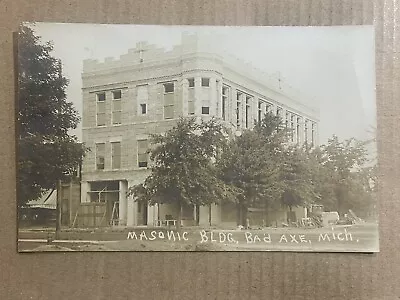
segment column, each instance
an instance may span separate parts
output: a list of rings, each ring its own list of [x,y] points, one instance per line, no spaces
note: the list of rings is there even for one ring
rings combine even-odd
[[[251,100],[251,113],[250,124],[250,128],[253,129],[254,127],[254,122],[258,120],[258,103],[259,99],[258,98],[253,96]]]
[[[201,77],[195,77],[194,79],[195,83],[194,92],[194,99],[195,115],[200,116],[201,114],[202,104],[202,100],[201,96],[202,96]]]
[[[119,181],[119,225],[126,226],[127,224],[127,210],[128,206],[127,199],[127,183],[124,181]]]
[[[210,79],[210,83],[209,92],[208,90],[210,116],[219,116],[217,112],[217,103],[219,100],[220,99],[216,96],[219,94],[218,91],[218,87],[216,77],[211,77]]]
[[[88,193],[90,190],[90,186],[89,182],[82,182],[81,185],[81,203],[83,203],[90,202],[90,198]]]
[[[199,226],[209,226],[209,206],[207,205],[201,205],[199,211]]]
[[[222,119],[222,80],[219,78],[217,78],[216,89],[216,107],[215,116]]]
[[[189,85],[188,80],[187,78],[183,78],[181,83],[182,89],[182,100],[181,98],[182,104],[182,112],[183,116],[189,115],[188,114],[188,109],[189,91]]]
[[[317,123],[313,121],[312,124],[312,130],[314,130],[313,137],[314,137],[314,141],[313,146],[317,146],[318,144],[318,132]]]
[[[129,196],[127,200],[127,227],[132,227],[136,225],[136,214],[135,216],[136,211],[135,207],[135,203],[132,196]]]
[[[221,206],[214,203],[212,204],[211,205],[211,225],[216,226],[214,225],[219,225],[221,222]]]
[[[148,205],[147,212],[147,226],[155,226],[157,225],[158,215],[158,205],[156,204],[152,206]]]
[[[297,115],[293,114],[292,113],[293,123],[292,121],[293,127],[292,129],[293,133],[293,141],[296,145],[297,143]]]
[[[242,93],[241,96],[241,109],[240,120],[241,128],[239,129],[244,130],[246,127],[246,94]]]
[[[299,124],[298,122],[299,128],[299,133],[298,131],[299,139],[298,137],[299,141],[299,145],[303,145],[304,143],[304,118],[300,116],[298,117],[299,119]]]
[[[277,107],[276,103],[272,103],[271,107],[270,108],[270,112],[274,114],[275,114]]]
[[[133,195],[129,195],[131,196],[126,197],[126,209],[127,207],[126,216],[126,222],[128,227],[132,227],[137,225],[138,222],[137,219],[138,204],[135,200]],[[128,182],[127,186],[128,188],[133,186],[137,183],[133,182]]]
[[[231,87],[230,90],[230,96],[227,107],[227,120],[235,129],[236,130],[236,97],[237,90],[233,87]]]
[[[304,118],[304,143],[310,144],[309,143],[309,129],[310,123],[308,119]]]

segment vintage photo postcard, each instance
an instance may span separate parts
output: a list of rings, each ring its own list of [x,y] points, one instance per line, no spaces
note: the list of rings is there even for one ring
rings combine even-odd
[[[304,27],[238,27],[119,25],[40,23],[23,23],[17,35],[16,65],[18,80],[17,113],[17,170],[18,252],[63,251],[307,251],[330,252],[379,252],[378,224],[374,30],[372,26]]]

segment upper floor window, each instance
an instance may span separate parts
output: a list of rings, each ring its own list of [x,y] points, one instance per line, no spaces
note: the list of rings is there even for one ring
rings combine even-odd
[[[98,103],[99,102],[104,102],[106,100],[106,96],[105,92],[101,92],[103,93],[97,93],[96,95]]]
[[[121,99],[122,95],[121,90],[117,90],[112,92],[113,96],[113,98],[114,100]]]
[[[202,109],[202,114],[207,115],[209,114],[209,107],[207,107],[203,106]]]
[[[241,114],[240,112],[241,108],[241,104],[242,94],[241,92],[237,92],[237,96],[236,109],[236,124],[237,128],[240,128],[241,118]]]
[[[119,142],[113,142],[111,143],[112,157],[112,169],[119,169],[121,166],[121,143]]]
[[[147,108],[148,108],[147,104],[149,96],[148,93],[148,85],[137,86],[137,97],[138,109],[138,113],[139,115],[143,115],[147,114]]]
[[[313,121],[311,128],[311,144],[314,145],[315,143],[315,136],[316,126],[314,122]]]
[[[148,141],[146,140],[139,140],[137,141],[138,153],[138,166],[139,168],[143,168],[148,166]]]
[[[105,143],[96,143],[96,148],[95,146],[96,153],[95,151],[96,161],[96,169],[99,170],[103,170],[105,167]]]
[[[188,82],[189,88],[194,88],[195,86],[195,82],[194,78],[188,78]]]
[[[201,81],[201,86],[204,87],[209,87],[210,85],[210,79],[208,78],[202,78]]]
[[[117,124],[121,124],[122,110],[122,106],[121,97],[119,98],[113,98],[112,105],[112,124],[116,125]]]
[[[141,109],[141,113],[142,115],[147,113],[147,104],[140,104]]]
[[[297,142],[299,145],[300,141],[300,130],[301,118],[299,117],[297,117],[296,124],[296,134]]]
[[[102,93],[97,93],[96,96],[97,99],[96,104],[96,122],[97,126],[105,126],[106,124],[106,105],[105,101],[106,99],[106,95],[103,91]]]
[[[245,127],[248,128],[249,128],[250,111],[250,104],[251,96],[246,95],[246,99],[245,116]]]
[[[228,101],[229,93],[229,87],[225,86],[223,86],[222,89],[222,119],[225,120],[226,120],[226,110],[227,104],[229,100]]]
[[[168,83],[164,83],[164,93],[174,93],[174,83],[172,82]]]
[[[172,82],[170,83],[164,83],[164,118],[167,119],[173,119],[174,117],[174,104],[175,100],[174,95],[174,83]]]

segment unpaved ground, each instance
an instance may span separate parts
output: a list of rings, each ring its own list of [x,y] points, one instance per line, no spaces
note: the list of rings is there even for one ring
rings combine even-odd
[[[378,241],[378,224],[363,224],[351,226],[337,226],[330,228],[309,229],[299,228],[267,228],[263,230],[217,230],[188,229],[185,238],[170,240],[166,238],[168,234],[164,231],[140,228],[119,230],[110,232],[106,231],[70,231],[62,232],[61,240],[46,243],[47,232],[39,231],[27,231],[19,232],[18,251],[23,252],[66,251],[283,251],[295,251],[374,252],[379,248]],[[233,241],[228,239],[220,240],[220,234],[226,237],[230,234]],[[352,235],[352,240],[344,239],[346,231]],[[320,239],[321,234],[328,234],[331,239]],[[206,233],[207,241],[202,238]],[[251,235],[250,242],[246,235]],[[268,236],[269,243],[264,242]],[[332,236],[333,232],[337,235]]]
[[[125,240],[123,240],[125,241],[107,241],[96,243],[64,243],[61,245],[57,242],[50,244],[41,245],[32,249],[26,249],[21,252],[56,252],[79,251],[223,251],[228,249],[222,244],[198,243],[184,242],[156,241]]]

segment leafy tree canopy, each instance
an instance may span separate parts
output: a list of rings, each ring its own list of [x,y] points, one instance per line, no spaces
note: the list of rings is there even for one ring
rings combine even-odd
[[[62,75],[61,62],[52,56],[53,45],[49,42],[43,44],[40,39],[30,27],[22,26],[19,31],[18,42],[18,161],[18,205],[21,206],[30,200],[38,199],[45,190],[54,188],[57,180],[62,180],[71,175],[81,161],[85,150],[83,146],[79,144],[76,136],[70,135],[69,131],[76,128],[79,121],[79,116],[72,103],[67,101],[65,90],[69,81]]]
[[[217,177],[214,163],[226,143],[227,134],[223,127],[213,119],[207,122],[198,122],[193,118],[181,118],[174,127],[163,135],[153,135],[151,141],[154,147],[151,153],[152,166],[151,173],[143,183],[131,188],[130,193],[139,201],[146,201],[150,204],[163,203],[176,204],[179,208],[183,205],[206,205],[219,202],[224,199],[229,199],[234,190]],[[180,218],[180,209],[178,209],[178,225]]]

